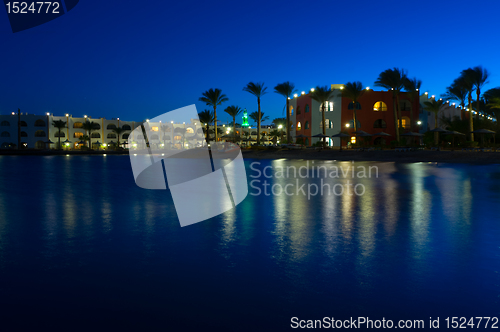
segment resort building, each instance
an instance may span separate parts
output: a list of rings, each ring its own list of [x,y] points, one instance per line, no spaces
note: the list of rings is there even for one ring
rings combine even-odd
[[[436,97],[434,95],[430,95],[426,92],[420,96],[420,119],[421,123],[420,128],[420,132],[423,133],[427,131],[435,128],[435,114],[432,112],[426,111],[425,107],[424,102],[428,101],[432,101]],[[468,109],[463,109],[458,105],[454,102],[447,101],[441,108],[438,114],[438,127],[442,128],[446,127],[444,123],[441,122],[442,118],[446,118],[451,120],[455,117],[462,119],[466,117],[468,113]]]
[[[356,108],[357,118],[357,129],[373,134],[383,131],[392,137],[371,137],[373,144],[384,144],[396,139],[396,127],[394,121],[394,104],[392,91],[375,91],[368,88],[362,95],[355,106],[350,99],[341,96],[343,85],[331,85],[335,95],[325,108],[325,135],[330,136],[343,132],[350,135],[350,142],[355,143],[353,112]],[[302,135],[307,136],[301,140],[307,146],[311,146],[323,139],[311,137],[323,132],[322,113],[321,104],[311,98],[310,93],[303,92],[290,100],[291,135],[295,137]],[[405,132],[409,131],[413,123],[413,131],[418,129],[419,113],[420,107],[418,98],[412,99],[409,94],[404,92],[399,95],[402,122]],[[340,138],[327,138],[327,145],[332,146],[339,146]],[[348,144],[344,140],[343,145]]]

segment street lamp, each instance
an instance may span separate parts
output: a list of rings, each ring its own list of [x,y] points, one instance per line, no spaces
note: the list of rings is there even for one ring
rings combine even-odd
[[[350,126],[350,124],[348,123],[344,125],[346,126],[344,127],[349,128]]]
[[[284,127],[280,124],[278,127],[278,128],[280,131],[280,141],[284,140],[283,139],[283,133],[282,128]]]

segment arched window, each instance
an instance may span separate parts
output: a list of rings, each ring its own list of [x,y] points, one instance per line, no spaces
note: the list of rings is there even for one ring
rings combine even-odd
[[[2,121],[0,125],[1,126],[10,126],[10,123],[7,121]]]
[[[357,103],[355,104],[351,101],[348,105],[348,109],[351,110],[355,110],[353,109],[360,110],[361,108],[361,106],[359,102],[355,102]]]
[[[297,115],[301,114],[301,110],[299,105],[297,108]]]
[[[402,125],[404,129],[409,129],[410,127],[410,118],[405,116],[403,116],[402,119]]]
[[[64,138],[65,136],[65,134],[62,130],[60,133],[58,132],[55,133],[55,137],[60,137]]]
[[[131,127],[128,125],[126,124],[122,126],[122,129],[125,130],[131,130]]]
[[[46,137],[46,135],[45,131],[41,130],[39,130],[35,132],[35,137]]]
[[[21,121],[20,124],[21,127],[27,127],[27,123],[25,121]]]
[[[44,149],[46,148],[46,144],[45,142],[40,140],[41,141],[37,141],[35,144],[35,149]]]
[[[158,140],[159,138],[160,137],[156,134],[152,134],[154,135],[151,135],[150,140]]]
[[[309,129],[309,123],[307,120],[305,123],[305,129]]]
[[[74,138],[80,138],[84,136],[84,134],[80,132],[75,132],[74,134]]]
[[[117,137],[115,133],[109,133],[107,136],[108,139],[116,139]]]
[[[175,137],[174,135],[174,140],[181,140],[182,138],[182,136],[176,135]]]
[[[297,124],[297,131],[301,130],[301,124],[299,121]]]
[[[325,106],[325,112],[328,112],[333,111],[333,102],[327,102]],[[319,108],[319,111],[322,112],[323,108],[323,104],[321,104]]]
[[[399,104],[400,106],[400,110],[403,111],[411,111],[411,104],[409,100],[408,100],[402,99],[404,100],[400,100]]]
[[[95,122],[93,126],[95,130],[100,130],[101,128],[100,124],[96,123]]]
[[[382,119],[376,119],[374,123],[373,128],[386,128],[386,122]]]
[[[73,128],[83,128],[83,123],[81,122],[75,122],[73,126]]]
[[[98,133],[92,133],[91,136],[91,138],[101,138],[101,135]]]
[[[293,113],[294,109],[293,106],[290,106],[289,110],[290,114],[290,116],[294,115],[294,111]]]
[[[44,121],[40,119],[38,119],[37,121],[36,119],[34,126],[37,127],[45,127],[46,125],[45,121]]]
[[[186,130],[186,133],[193,134],[194,132],[193,128],[188,127]]]
[[[115,128],[117,128],[115,124],[108,124],[107,126],[107,130],[117,129]]]
[[[129,134],[127,133],[122,135],[122,139],[128,139],[129,138]]]
[[[373,107],[373,111],[387,111],[387,106],[384,102],[380,101],[379,101],[375,103]]]
[[[26,132],[22,131],[21,133],[21,137],[28,137],[28,134]]]
[[[308,113],[309,111],[309,106],[310,105],[306,104],[305,109],[305,113]]]
[[[0,137],[10,137],[10,133],[6,131],[5,131],[1,133]]]
[[[326,127],[324,128],[328,129],[333,128],[333,122],[331,120],[327,119],[325,119],[325,125]],[[322,121],[320,121],[319,124],[319,128],[323,128],[322,123]]]

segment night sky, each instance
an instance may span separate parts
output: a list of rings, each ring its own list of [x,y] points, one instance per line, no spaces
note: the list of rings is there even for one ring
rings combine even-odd
[[[57,115],[68,113],[72,115],[140,120],[195,103],[199,112],[208,107],[197,100],[208,88],[219,88],[231,99],[220,107],[219,118],[225,122],[231,119],[221,110],[230,105],[237,105],[251,112],[257,109],[257,99],[241,89],[250,81],[265,82],[269,92],[262,100],[262,111],[272,118],[283,116],[284,98],[273,92],[274,85],[286,81],[294,82],[299,92],[315,86],[358,80],[371,88],[379,73],[388,68],[397,67],[408,69],[409,76],[423,80],[422,90],[439,96],[465,68],[482,65],[492,73],[487,89],[500,86],[500,25],[499,20],[500,0],[403,1],[399,0],[282,2],[254,1],[169,1],[83,0],[70,12],[51,22],[16,34],[12,33],[5,10],[0,8],[0,114],[7,114],[20,108],[22,112],[37,114],[51,112]]]

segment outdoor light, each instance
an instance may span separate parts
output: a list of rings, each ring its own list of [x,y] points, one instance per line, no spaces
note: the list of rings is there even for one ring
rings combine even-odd
[[[316,90],[313,88],[311,88],[310,91],[313,92]]]
[[[416,90],[417,91],[419,91],[418,87]]]
[[[289,100],[292,98],[288,97],[288,101]]]
[[[118,117],[117,120],[120,120]],[[161,122],[161,121],[160,120],[160,122]]]
[[[223,124],[223,127],[225,127],[225,124]]]
[[[425,95],[428,95],[428,92],[425,92]]]
[[[294,94],[295,99],[297,96],[298,98],[298,94]]]
[[[49,114],[51,113],[46,113],[47,116],[51,115]]]
[[[281,129],[282,127],[282,125],[280,125],[279,124],[278,129]]]
[[[351,125],[347,123],[345,126],[345,127],[349,128],[350,126]]]
[[[146,119],[146,122],[149,122],[149,119]]]
[[[102,146],[105,147],[108,145],[105,143],[103,143]]]
[[[84,115],[84,118],[87,118],[87,115]]]
[[[417,121],[417,124],[420,125],[421,125],[422,122],[421,121]]]
[[[342,86],[340,87],[341,91],[344,87]]]
[[[103,154],[103,156],[108,156],[105,154]]]
[[[457,104],[455,103],[451,104],[454,106]]]
[[[367,87],[366,86],[366,90],[369,90],[371,88]]]
[[[305,93],[305,91],[303,91],[302,90],[301,95],[304,95]]]
[[[175,123],[173,122],[175,121],[171,121],[171,124]]]
[[[12,115],[15,115],[15,112],[12,112]]]
[[[160,119],[159,123],[163,122],[161,121]],[[118,118],[118,120],[119,120],[119,119]]]
[[[69,114],[66,114],[66,117],[69,117]]]
[[[435,98],[435,95],[432,95],[431,98]]]

